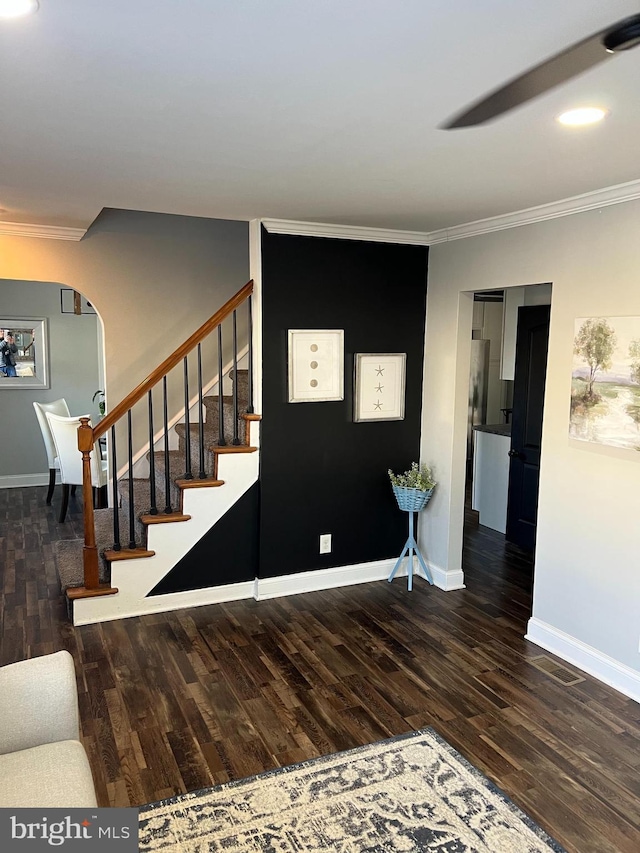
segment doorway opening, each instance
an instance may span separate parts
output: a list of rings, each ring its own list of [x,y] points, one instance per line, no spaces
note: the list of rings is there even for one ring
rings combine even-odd
[[[95,393],[105,391],[105,361],[103,323],[95,308],[79,292],[76,299],[66,299],[77,292],[66,284],[58,282],[0,278],[0,302],[3,312],[0,322],[2,330],[12,332],[11,338],[15,343],[15,377],[0,377],[1,386],[4,390],[3,424],[6,434],[13,437],[0,451],[0,489],[39,486],[48,487],[51,475],[47,449],[33,404],[50,404],[63,399],[72,415],[90,415],[96,422],[100,416],[100,396]]]
[[[542,433],[551,292],[550,283],[474,293],[470,368],[463,554],[463,568],[466,582],[476,580],[502,598],[507,580],[514,605],[521,598],[522,606],[530,607],[534,569],[541,437]]]

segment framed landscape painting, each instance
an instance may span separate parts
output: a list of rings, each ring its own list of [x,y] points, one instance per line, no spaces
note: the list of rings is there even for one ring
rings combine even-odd
[[[636,451],[640,451],[640,317],[576,318],[575,325],[569,436],[574,439]]]

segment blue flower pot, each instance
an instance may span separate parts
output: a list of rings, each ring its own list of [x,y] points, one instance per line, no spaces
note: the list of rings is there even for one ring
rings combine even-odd
[[[404,511],[414,512],[422,510],[430,500],[434,490],[433,488],[427,491],[416,489],[412,489],[393,485],[392,488],[396,498],[399,508]]]

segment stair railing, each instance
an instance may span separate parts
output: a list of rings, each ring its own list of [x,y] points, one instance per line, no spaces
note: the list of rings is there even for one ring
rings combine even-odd
[[[153,392],[160,385],[162,390],[162,423],[165,505],[162,513],[172,515],[169,424],[168,411],[169,404],[167,377],[176,366],[183,362],[185,450],[184,480],[194,479],[191,455],[191,433],[189,385],[190,366],[187,359],[195,349],[197,362],[196,380],[198,385],[196,405],[198,409],[198,479],[206,480],[203,405],[203,343],[207,341],[217,348],[217,356],[212,362],[217,365],[219,433],[217,445],[227,445],[223,413],[223,323],[231,317],[233,381],[233,433],[229,438],[233,444],[241,444],[238,433],[239,405],[237,388],[238,354],[237,314],[242,305],[246,308],[247,327],[248,399],[247,413],[253,413],[253,392],[252,303],[253,281],[249,281],[181,345],[176,348],[158,367],[103,418],[97,425],[91,428],[88,418],[82,418],[78,433],[78,448],[82,455],[83,473],[84,533],[83,563],[84,567],[84,587],[74,590],[74,597],[97,595],[108,589],[99,582],[99,557],[97,549],[90,459],[96,442],[110,432],[110,455],[112,475],[113,531],[113,550],[121,559],[138,553],[136,526],[132,417],[132,408],[147,395],[147,407],[150,472],[149,479],[149,516],[158,516],[156,467]],[[123,550],[121,542],[120,494],[118,484],[116,425],[120,425],[126,420],[128,488],[128,548]]]

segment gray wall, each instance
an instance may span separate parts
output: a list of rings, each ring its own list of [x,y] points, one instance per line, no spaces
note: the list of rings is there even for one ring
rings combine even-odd
[[[558,648],[581,649],[586,656],[640,686],[639,634],[640,562],[638,547],[638,521],[640,517],[640,453],[569,439],[570,392],[576,317],[640,316],[640,240],[640,201],[632,201],[570,216],[434,246],[430,252],[425,369],[422,453],[438,465],[439,482],[436,498],[421,520],[421,543],[432,561],[448,571],[460,570],[464,500],[464,447],[472,296],[467,292],[552,281],[553,289],[541,461],[533,620],[538,629],[556,637]]]
[[[4,317],[44,317],[48,318],[50,388],[41,390],[21,389],[0,384],[0,404],[2,411],[2,433],[9,440],[0,442],[0,487],[13,484],[22,486],[23,482],[4,479],[27,475],[42,475],[41,482],[48,482],[48,465],[43,443],[33,407],[33,401],[45,402],[65,397],[72,414],[97,414],[97,407],[92,402],[92,396],[98,388],[98,363],[97,316],[88,314],[79,316],[60,313],[60,285],[40,282],[0,280],[0,314]]]
[[[248,223],[160,214],[104,209],[80,242],[18,237],[0,237],[0,279],[51,282],[78,290],[94,305],[104,323],[105,369],[108,408],[118,402],[132,390],[180,343],[192,333],[249,279]]]

